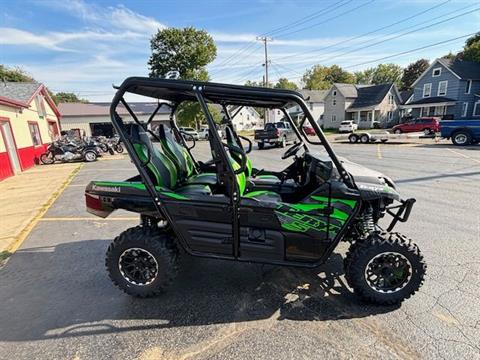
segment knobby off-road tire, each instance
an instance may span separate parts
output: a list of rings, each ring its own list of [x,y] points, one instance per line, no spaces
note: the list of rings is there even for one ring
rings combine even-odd
[[[155,228],[143,226],[138,226],[133,228],[128,229],[115,238],[107,250],[105,262],[109,276],[115,285],[128,294],[137,297],[143,298],[156,296],[160,294],[171,284],[177,273],[178,253],[178,248],[170,235]],[[148,269],[149,275],[148,280],[144,278],[140,281],[136,278],[131,276],[132,272],[130,268],[135,265],[131,262],[132,254],[138,254],[139,266],[142,269],[142,263],[146,262],[157,270]],[[128,263],[125,260],[130,259]]]
[[[344,262],[346,280],[350,286],[359,297],[367,302],[384,305],[389,305],[399,303],[413,295],[423,283],[426,271],[426,265],[418,247],[412,240],[398,233],[390,233],[385,232],[374,234],[364,240],[358,241],[351,245]],[[374,272],[381,272],[385,271],[385,277],[392,276],[388,279],[393,282],[392,286],[373,284],[375,280]],[[387,266],[390,261],[394,263],[393,267]],[[403,263],[403,267],[397,265]]]

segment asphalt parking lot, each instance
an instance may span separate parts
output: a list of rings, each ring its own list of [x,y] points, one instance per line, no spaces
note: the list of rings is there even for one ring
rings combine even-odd
[[[180,274],[172,288],[163,297],[142,300],[129,297],[113,286],[104,269],[104,255],[110,241],[122,231],[138,223],[134,214],[119,211],[106,220],[85,213],[83,193],[85,185],[91,180],[123,180],[136,172],[128,160],[104,161],[85,165],[32,231],[23,244],[0,271],[0,359],[254,359],[377,358],[388,359],[409,358],[444,359],[457,358],[480,359],[480,147],[458,148],[449,145],[424,143],[419,145],[407,144],[364,145],[334,144],[338,154],[386,174],[396,181],[402,195],[418,199],[410,219],[396,229],[417,241],[428,263],[427,279],[420,291],[400,306],[381,307],[362,304],[350,291],[343,280],[342,257],[347,247],[341,246],[327,264],[314,271],[184,257]],[[251,158],[257,168],[282,169],[281,148],[251,152]],[[204,159],[208,153],[205,142],[198,144],[197,154]]]

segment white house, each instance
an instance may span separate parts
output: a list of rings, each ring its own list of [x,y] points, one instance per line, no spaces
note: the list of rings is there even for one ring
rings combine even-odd
[[[236,114],[232,121],[234,128],[238,131],[252,129],[259,126],[263,126],[263,122],[258,112],[252,107],[243,107],[238,111],[238,106],[230,106],[228,109],[231,115]]]
[[[315,121],[319,122],[324,112],[324,99],[328,91],[326,90],[309,90],[303,89],[298,91],[303,97],[307,105],[315,120]],[[268,122],[274,122],[281,121],[284,116],[282,111],[278,109],[273,109],[269,111]],[[303,112],[299,105],[295,105],[287,109],[288,112],[293,119],[302,119]]]

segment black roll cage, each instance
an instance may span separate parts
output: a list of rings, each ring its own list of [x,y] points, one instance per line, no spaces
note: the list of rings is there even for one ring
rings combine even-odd
[[[118,104],[122,104],[138,125],[156,137],[152,131],[148,130],[148,126],[163,105],[170,107],[170,125],[183,145],[190,151],[181,135],[175,120],[175,111],[183,101],[198,101],[206,118],[211,133],[210,140],[214,156],[223,163],[226,171],[224,175],[231,187],[228,192],[230,205],[232,213],[233,239],[232,246],[234,259],[238,259],[240,248],[239,217],[239,206],[241,198],[235,172],[231,164],[223,142],[216,130],[216,125],[208,108],[207,101],[220,104],[226,111],[225,115],[230,123],[232,118],[238,114],[242,106],[260,106],[271,108],[275,107],[281,109],[285,117],[300,140],[305,139],[308,143],[315,144],[319,143],[310,141],[304,132],[300,132],[290,115],[286,110],[286,105],[293,102],[300,106],[305,115],[300,127],[304,124],[307,118],[338,171],[341,179],[349,188],[357,189],[353,179],[343,167],[322,131],[314,119],[303,99],[299,93],[293,91],[230,85],[191,81],[143,78],[128,78],[119,86],[110,106],[110,113],[112,124],[131,155],[135,153],[131,140],[126,133],[125,125],[117,110]],[[181,96],[171,96],[170,102],[160,100],[156,108],[147,121],[146,125],[141,123],[124,98],[125,93],[135,93],[160,99],[154,90],[168,88],[173,92],[169,95],[177,95],[177,90]],[[158,195],[154,185],[147,172],[146,168],[148,162],[142,163],[138,156],[130,156],[133,162],[139,172],[148,192],[154,201],[154,206],[157,212],[163,215],[174,230],[176,226]],[[256,103],[255,97],[260,95],[264,98],[273,95],[277,99],[278,104],[271,104],[267,101],[260,104]],[[318,261],[311,264],[288,262],[290,265],[307,266],[313,267],[318,265],[330,254],[326,254]],[[240,109],[231,117],[227,109],[227,105],[240,105]],[[184,239],[178,237],[183,247],[193,255],[202,256],[207,256],[190,250]],[[227,256],[217,255],[207,255],[214,258],[232,259]],[[152,90],[144,90],[140,85],[147,84]],[[228,94],[229,99],[221,100],[224,94]],[[304,149],[308,151],[307,143],[303,143]]]

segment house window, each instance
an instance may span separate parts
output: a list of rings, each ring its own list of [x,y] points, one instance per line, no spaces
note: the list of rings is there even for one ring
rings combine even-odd
[[[393,118],[393,112],[392,111],[388,111],[387,114],[388,120],[392,120]]]
[[[388,104],[393,105],[394,103],[394,96],[391,94],[389,94],[388,97]]]
[[[37,110],[38,115],[43,118],[47,115],[45,107],[44,102],[45,101],[43,96],[39,94],[35,98],[35,102]]]
[[[332,114],[331,119],[332,122],[336,122],[336,115]]]
[[[29,122],[29,124],[28,124],[32,140],[34,146],[38,146],[42,145],[39,128],[37,123],[35,122]]]
[[[468,106],[468,102],[464,102],[462,105],[462,117],[466,117],[467,116]]]
[[[440,67],[438,68],[434,68],[432,73],[432,77],[437,77],[441,75],[441,69]]]
[[[448,93],[447,92],[448,81],[440,81],[439,84],[438,89],[437,96],[444,96]]]
[[[279,110],[277,110],[277,115],[281,115],[281,111]]]
[[[424,83],[423,91],[423,95],[424,99],[426,97],[430,97],[431,95],[431,88],[432,84],[430,83],[426,83],[425,85]]]
[[[332,105],[335,106],[336,106],[336,99],[333,99],[332,101]]]
[[[479,100],[475,102],[473,112],[473,116],[480,116],[480,100]]]
[[[336,96],[337,95],[337,91],[335,89],[333,92],[333,96]]]
[[[472,80],[468,80],[466,83],[465,94],[470,94],[472,82]]]

